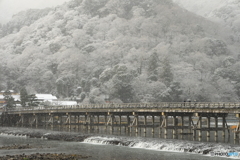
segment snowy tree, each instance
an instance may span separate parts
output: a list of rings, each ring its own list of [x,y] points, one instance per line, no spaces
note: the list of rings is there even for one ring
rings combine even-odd
[[[29,99],[28,98],[28,94],[26,88],[23,87],[20,91],[20,99],[22,107],[26,107],[26,103],[27,103]]]
[[[166,57],[163,62],[163,69],[161,75],[162,80],[163,78],[163,82],[167,85],[165,86],[170,86],[171,82],[172,82],[174,77],[173,78],[173,74],[172,72],[170,63],[168,59]]]

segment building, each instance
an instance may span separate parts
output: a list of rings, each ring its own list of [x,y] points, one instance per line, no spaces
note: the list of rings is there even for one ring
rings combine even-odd
[[[52,95],[53,94],[35,94],[36,98],[36,101],[40,102],[44,102],[48,101],[51,102],[57,100],[57,97]]]

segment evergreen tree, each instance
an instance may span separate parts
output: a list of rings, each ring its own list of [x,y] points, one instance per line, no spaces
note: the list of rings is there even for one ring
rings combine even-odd
[[[15,102],[13,97],[12,96],[11,92],[8,90],[3,93],[4,99],[6,102],[6,106],[7,108],[11,108],[15,106]]]
[[[149,60],[148,71],[149,75],[157,75],[157,69],[159,66],[159,60],[158,56],[156,52],[155,52],[150,56]]]
[[[170,63],[168,59],[166,57],[163,63],[163,70],[161,75],[161,79],[162,78],[164,83],[165,83],[166,86],[170,86],[170,85],[173,80],[173,74],[172,72]]]
[[[179,82],[173,82],[170,86],[171,90],[170,93],[172,100],[170,101],[177,102],[181,102],[182,101],[181,97],[183,93],[183,90],[182,90]]]
[[[110,97],[114,97],[119,98],[122,102],[127,103],[129,103],[133,101],[134,97],[133,86],[132,88],[133,75],[127,71],[127,67],[125,66],[121,66],[123,67],[117,67],[118,69],[117,73],[114,77],[113,75],[112,83],[113,82],[112,90],[110,96]]]
[[[26,90],[26,88],[22,88],[20,91],[20,95],[21,105],[24,107],[26,107],[26,103],[28,102],[28,94]]]
[[[36,101],[36,97],[37,98],[35,94],[30,94],[32,95],[28,95],[28,101],[30,102],[30,106],[33,106],[35,101]]]

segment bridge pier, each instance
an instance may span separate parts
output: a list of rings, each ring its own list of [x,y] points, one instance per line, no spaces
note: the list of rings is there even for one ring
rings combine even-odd
[[[215,118],[215,130],[216,128],[215,133],[215,137],[218,137],[218,116],[217,115],[213,118]]]
[[[131,128],[130,124],[131,120],[129,115],[127,115],[127,129],[130,134],[131,132]]]
[[[139,123],[139,119],[138,115],[134,115],[136,116],[134,117],[136,122],[135,123],[135,132],[138,133],[138,129],[140,129],[138,127]]]
[[[172,133],[174,137],[177,133],[177,127],[176,129],[177,123],[177,119],[175,114],[173,117],[173,127],[174,125],[172,132],[174,133]]]
[[[162,133],[162,126],[161,126],[163,122],[163,118],[161,114],[159,116],[159,135],[163,134]]]
[[[188,125],[189,133],[191,133],[192,129],[192,115],[189,115],[188,118],[188,123],[189,121]]]
[[[207,137],[210,137],[210,118],[211,117],[207,116],[207,129],[208,127],[207,133]]]
[[[119,130],[121,134],[122,124],[122,117],[123,116],[119,115],[119,126],[120,124],[119,129]]]
[[[225,131],[226,127],[225,129],[226,124],[225,126],[226,122],[226,117],[224,115],[222,118],[222,126],[223,130],[222,133],[222,137],[225,138]]]
[[[97,115],[97,131],[99,131],[99,115]]]
[[[155,125],[154,127],[155,119],[154,115],[152,115],[152,116],[152,133],[154,133]]]
[[[197,127],[202,128],[202,117],[199,117],[199,126]],[[202,137],[202,130],[199,130],[199,137]]]
[[[112,113],[110,116],[110,118],[111,124],[110,122],[111,128],[111,132],[115,131],[114,130],[114,127],[115,117]]]
[[[147,115],[144,115],[144,133],[146,133],[147,120]]]
[[[183,115],[179,116],[181,117],[181,126],[182,126],[180,130],[181,136],[183,134],[184,130],[183,126],[184,128],[184,116]]]
[[[167,129],[168,125],[168,117],[169,116],[165,115],[165,120],[164,118],[165,124],[164,128],[165,126],[164,130],[164,134],[167,135],[168,131]]]

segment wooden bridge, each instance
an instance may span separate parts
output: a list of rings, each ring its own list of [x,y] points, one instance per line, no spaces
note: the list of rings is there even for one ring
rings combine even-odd
[[[124,127],[126,131],[130,132],[134,129],[137,134],[142,128],[145,133],[147,128],[151,127],[153,133],[158,127],[159,131],[159,134],[168,134],[168,130],[172,130],[173,136],[179,132],[183,134],[187,132],[190,134],[202,136],[202,131],[207,132],[207,136],[210,136],[211,131],[215,132],[215,136],[217,136],[220,130],[225,137],[225,131],[229,131],[229,127],[226,120],[227,114],[235,114],[239,119],[240,115],[240,103],[218,103],[186,102],[173,103],[167,102],[161,102],[159,103],[134,103],[124,104],[126,103],[118,104],[113,103],[101,104],[84,104],[73,106],[42,106],[23,108],[18,108],[10,109],[4,112],[1,121],[3,125],[18,126],[32,126],[49,125],[53,127],[55,125],[66,125],[70,128],[74,126],[78,127],[83,124],[87,130],[97,129],[101,126],[108,128],[113,131],[116,127],[120,128]],[[239,127],[238,124],[235,128],[235,132],[239,132]]]

